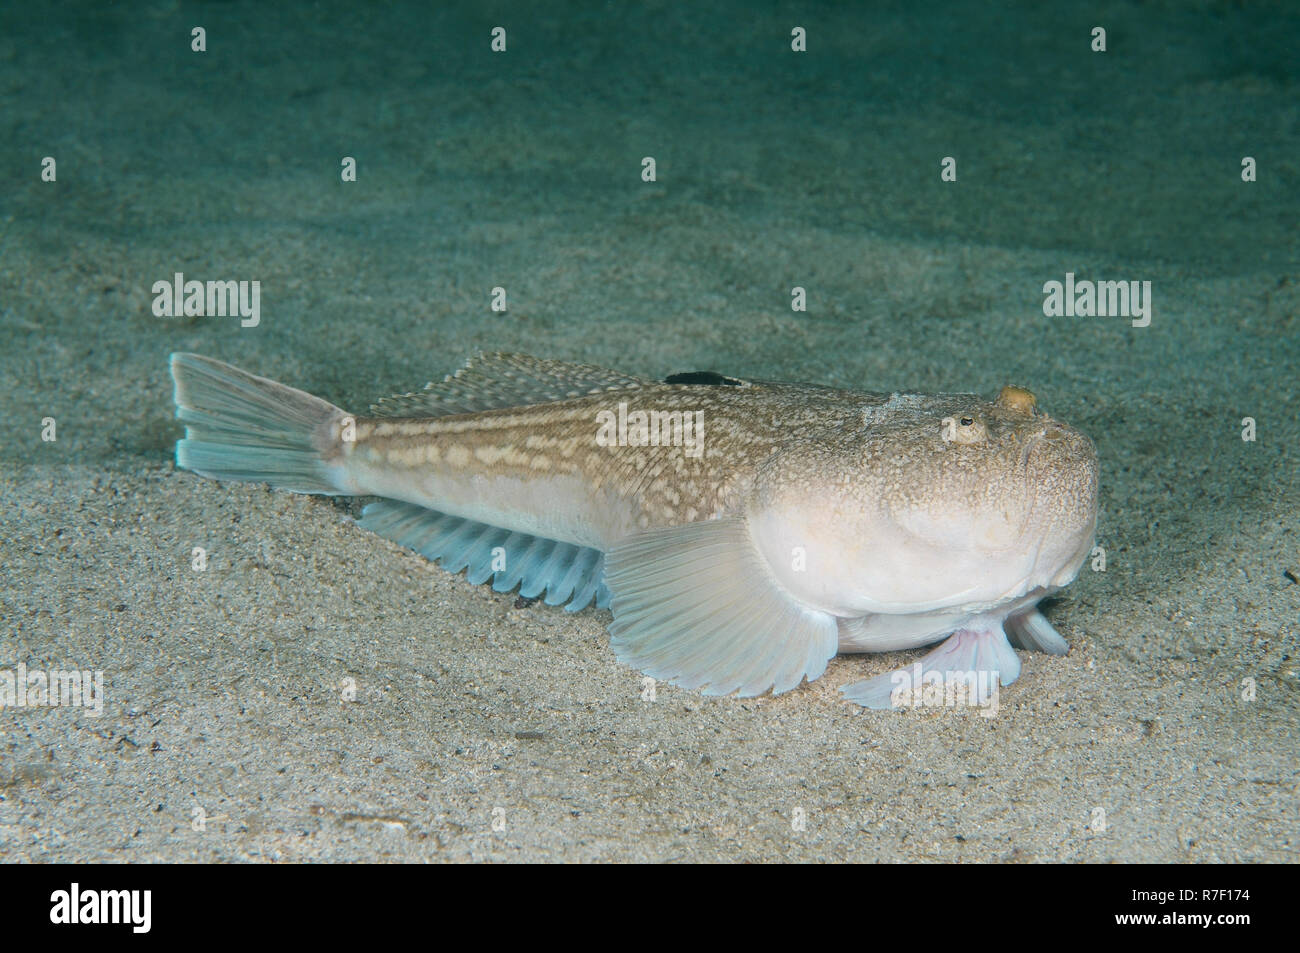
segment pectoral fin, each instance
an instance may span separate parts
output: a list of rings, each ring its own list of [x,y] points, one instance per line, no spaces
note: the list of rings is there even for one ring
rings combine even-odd
[[[724,518],[638,534],[607,552],[604,577],[612,595],[611,647],[621,661],[659,679],[714,695],[755,696],[770,690],[778,694],[819,677],[838,648],[835,617],[798,603],[777,584],[753,543],[743,518]]]

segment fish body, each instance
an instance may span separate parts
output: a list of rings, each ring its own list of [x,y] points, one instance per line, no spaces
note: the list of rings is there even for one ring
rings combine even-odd
[[[378,402],[368,415],[355,415],[310,395],[195,354],[172,355],[177,411],[189,430],[177,448],[177,464],[214,478],[262,481],[294,491],[381,497],[364,510],[361,524],[471,578],[576,610],[593,602],[614,612],[611,645],[622,660],[654,676],[714,694],[781,692],[818,677],[835,652],[893,651],[948,640],[923,664],[994,672],[1007,685],[1020,669],[1007,635],[1025,647],[1060,653],[1066,646],[1034,605],[1072,580],[1094,544],[1098,459],[1088,437],[1038,412],[1028,391],[1006,387],[994,401],[971,395],[878,394],[694,372],[654,382],[597,368],[504,354],[484,355],[438,385]],[[848,687],[845,696],[868,707],[894,707],[893,679],[887,676]]]

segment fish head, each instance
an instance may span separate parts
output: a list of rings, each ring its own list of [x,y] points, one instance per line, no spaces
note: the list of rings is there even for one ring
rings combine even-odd
[[[1073,579],[1094,544],[1099,463],[1092,443],[1083,433],[1038,411],[1032,393],[1008,386],[992,401],[973,395],[895,395],[864,407],[862,422],[797,440],[767,463],[758,476],[748,511],[753,538],[781,583],[802,601],[838,615],[914,613],[956,608],[984,611],[1061,587]]]

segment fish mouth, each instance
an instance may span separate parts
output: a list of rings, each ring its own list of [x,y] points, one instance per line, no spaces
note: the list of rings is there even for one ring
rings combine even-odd
[[[1047,437],[1047,430],[1045,429],[1033,435],[1028,440],[1021,451],[1020,462],[1020,469],[1022,474],[1027,477],[1031,458],[1033,452]]]
[[[1057,462],[1080,463],[1086,462],[1082,458],[1080,443],[1081,434],[1064,424],[1050,420],[1042,429],[1031,436],[1026,442],[1021,453],[1021,470],[1027,477],[1035,458],[1035,454],[1046,444],[1055,444],[1054,450],[1066,452]],[[1087,443],[1085,437],[1082,442]]]

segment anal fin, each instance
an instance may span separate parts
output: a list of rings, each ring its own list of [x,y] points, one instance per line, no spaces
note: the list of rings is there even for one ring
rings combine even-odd
[[[565,604],[566,611],[579,611],[595,601],[597,607],[608,607],[610,596],[604,582],[604,559],[598,550],[508,530],[399,501],[383,500],[365,506],[357,525],[414,550],[452,572],[466,571],[468,580],[478,585],[492,578],[495,591],[508,592],[519,586],[523,596],[531,598],[544,593],[548,605]],[[503,553],[505,569],[494,568]]]

